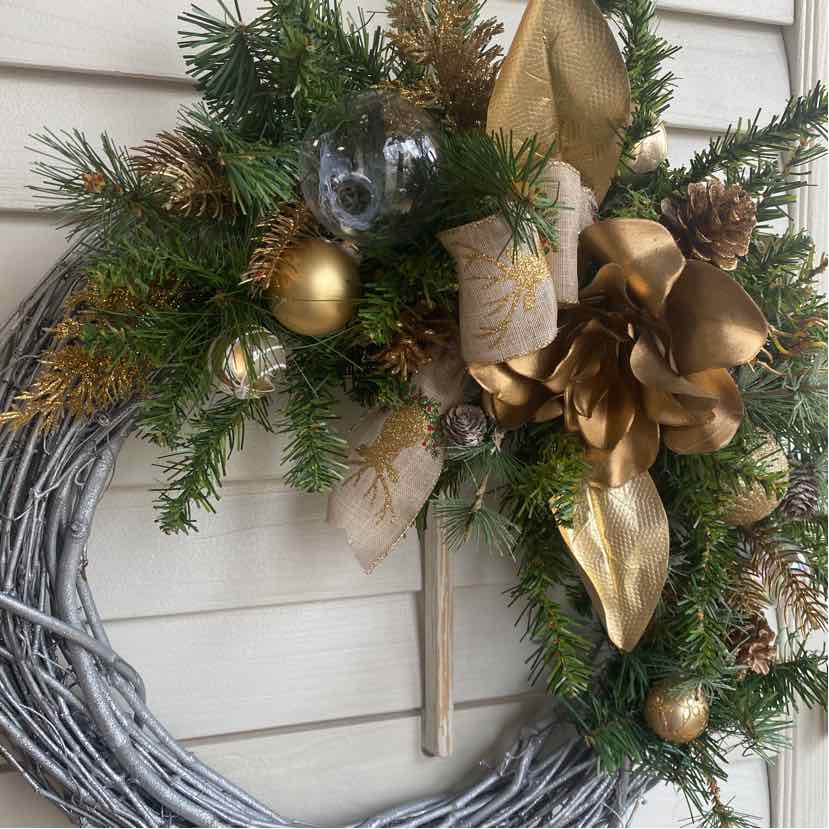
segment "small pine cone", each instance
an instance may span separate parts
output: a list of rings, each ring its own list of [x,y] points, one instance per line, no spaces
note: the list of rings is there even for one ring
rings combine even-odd
[[[769,626],[765,619],[761,617],[756,621],[754,631],[750,639],[743,644],[737,655],[737,662],[755,673],[767,675],[776,658],[777,653],[774,641],[776,636]]]
[[[782,513],[788,518],[796,520],[810,517],[817,513],[819,506],[820,496],[816,470],[810,464],[792,465],[790,470],[788,490],[779,507]]]
[[[413,310],[404,311],[397,323],[398,332],[391,342],[371,358],[390,374],[398,375],[405,381],[423,367],[431,362],[431,349],[436,345],[446,344],[452,340],[456,331],[456,322],[447,318],[434,317],[424,308],[418,307]]]
[[[704,181],[688,184],[686,198],[675,197],[663,199],[661,206],[663,222],[672,233],[686,256],[708,261],[720,268],[728,271],[736,269],[738,257],[746,255],[753,230],[756,224],[756,206],[750,195],[738,184],[727,186],[715,178]]]
[[[449,445],[465,447],[473,447],[481,445],[486,435],[489,425],[488,418],[482,409],[476,405],[460,404],[449,409],[443,417],[442,426],[443,433]]]

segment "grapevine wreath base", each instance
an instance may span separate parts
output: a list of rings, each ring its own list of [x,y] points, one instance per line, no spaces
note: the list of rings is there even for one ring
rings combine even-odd
[[[185,826],[189,825],[280,826],[302,825],[277,813],[205,765],[177,742],[150,711],[141,675],[111,647],[85,575],[87,545],[97,504],[111,479],[120,448],[133,427],[136,404],[127,402],[88,422],[65,416],[57,429],[43,435],[33,423],[15,432],[2,430],[0,590],[0,725],[11,746],[0,745],[0,753],[42,794],[80,825]],[[551,748],[561,729],[553,717],[528,724],[498,764],[489,767],[470,788],[401,804],[357,823],[361,826],[565,826],[619,825],[652,781],[623,772],[613,775],[599,774],[594,753],[580,737]],[[38,357],[50,341],[49,329],[62,317],[65,299],[78,282],[79,270],[71,255],[54,269],[7,324],[3,334],[0,410],[7,408],[19,389],[27,387],[38,367]]]

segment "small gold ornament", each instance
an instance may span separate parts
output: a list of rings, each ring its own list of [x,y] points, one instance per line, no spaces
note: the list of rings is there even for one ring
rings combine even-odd
[[[260,397],[274,390],[273,377],[286,368],[286,357],[285,348],[277,336],[262,328],[258,328],[245,335],[234,340],[221,336],[214,341],[209,352],[209,359],[218,384],[224,392],[239,399],[246,399]]]
[[[266,291],[275,317],[286,328],[296,333],[308,336],[320,336],[332,333],[345,326],[355,313],[356,301],[360,294],[360,283],[357,266],[353,258],[332,242],[319,239],[306,239],[298,242],[284,253],[278,274]]]
[[[768,434],[766,440],[751,453],[751,459],[764,467],[768,474],[779,476],[779,482],[768,492],[761,483],[754,480],[729,496],[729,506],[722,520],[733,526],[745,527],[758,522],[774,511],[782,499],[788,484],[789,466],[787,458],[780,445],[774,437]]]
[[[668,153],[668,142],[665,124],[660,122],[655,131],[638,142],[633,150],[633,157],[629,164],[631,172],[639,175],[649,173],[656,169],[659,165],[667,159]]]
[[[656,683],[649,692],[645,701],[644,713],[646,721],[651,730],[664,740],[677,744],[686,744],[701,735],[708,725],[709,711],[709,704],[702,691],[698,686],[690,682],[669,678]]]

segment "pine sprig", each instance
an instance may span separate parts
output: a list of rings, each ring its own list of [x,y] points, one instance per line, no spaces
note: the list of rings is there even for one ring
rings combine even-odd
[[[118,240],[161,209],[162,200],[156,186],[139,174],[126,148],[118,145],[105,133],[101,135],[100,149],[94,146],[83,133],[77,130],[59,133],[48,130],[34,137],[39,158],[32,166],[33,171],[44,183],[30,187],[38,199],[43,200],[46,209],[56,213],[63,219],[63,227],[71,228],[71,235],[83,241],[99,245],[106,240]]]
[[[631,87],[632,119],[624,134],[622,148],[622,166],[631,158],[636,144],[654,132],[661,122],[663,115],[670,105],[675,84],[675,74],[663,69],[663,64],[675,56],[681,47],[670,44],[657,34],[655,24],[656,11],[654,0],[626,0],[626,2],[608,4],[607,10],[618,24],[623,50],[623,54]]]
[[[228,460],[232,452],[243,449],[246,422],[253,420],[265,428],[269,428],[265,402],[261,400],[241,400],[225,397],[214,405],[204,408],[199,416],[192,424],[192,430],[186,438],[176,443],[176,451],[162,457],[158,464],[166,480],[163,488],[157,489],[156,505],[158,510],[157,522],[164,532],[185,532],[196,528],[195,507],[211,512],[215,511],[215,503],[220,497],[221,484],[226,472]]]
[[[543,193],[545,169],[555,150],[554,144],[544,153],[540,152],[537,138],[533,135],[516,147],[512,136],[501,132],[488,135],[482,132],[472,131],[457,133],[445,133],[441,141],[440,152],[441,164],[435,187],[435,199],[446,227],[452,227],[497,213],[504,219],[509,228],[515,247],[522,243],[534,251],[538,249],[536,233],[553,245],[557,243],[556,223],[557,199]]]
[[[173,132],[163,132],[137,149],[133,157],[137,169],[156,184],[166,197],[165,208],[186,215],[203,216],[215,220],[229,213],[231,219],[237,213],[254,216],[272,210],[281,202],[289,200],[293,195],[298,174],[296,152],[293,147],[275,147],[266,143],[246,141],[225,126],[211,118],[205,110],[197,108],[181,113],[179,127]]]
[[[510,605],[518,605],[521,609],[516,624],[523,625],[525,638],[537,646],[528,659],[531,683],[543,680],[549,693],[564,698],[574,697],[588,689],[593,673],[591,658],[592,645],[574,623],[570,616],[550,594],[556,583],[551,574],[550,557],[539,549],[537,553],[532,552],[540,539],[524,540],[531,545],[521,564],[518,583],[510,592]]]
[[[694,155],[687,170],[676,176],[676,186],[683,186],[694,181],[700,181],[718,172],[776,160],[781,153],[794,151],[802,141],[806,144],[826,140],[827,104],[827,94],[825,84],[819,83],[806,96],[791,97],[781,115],[772,117],[766,125],[760,126],[760,112],[753,118],[745,122],[741,120],[722,135],[711,140],[708,148]]]
[[[770,598],[778,603],[797,631],[806,632],[826,627],[826,591],[817,586],[809,571],[809,564],[800,547],[792,541],[773,524],[751,527],[743,530],[751,559],[744,577],[750,579],[756,577],[764,586]]]
[[[287,468],[283,478],[289,485],[306,492],[325,492],[342,479],[348,468],[345,463],[348,444],[336,431],[333,425],[338,419],[336,390],[340,383],[335,342],[300,346],[298,340],[298,347],[293,349],[284,377],[278,389],[286,399],[277,428],[278,433],[289,435],[290,439],[283,452],[283,463]]]

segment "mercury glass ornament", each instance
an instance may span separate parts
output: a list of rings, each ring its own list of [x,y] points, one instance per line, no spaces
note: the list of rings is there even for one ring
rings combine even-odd
[[[246,399],[260,397],[274,390],[274,377],[287,367],[285,347],[276,335],[263,328],[258,328],[235,340],[222,336],[215,339],[211,347],[209,359],[217,384],[226,393],[240,399]]]
[[[301,183],[304,199],[320,223],[337,236],[358,238],[381,229],[399,233],[405,230],[405,220],[424,200],[437,155],[434,123],[428,115],[393,92],[374,90],[346,99],[320,113],[310,126],[304,139],[301,162]]]

